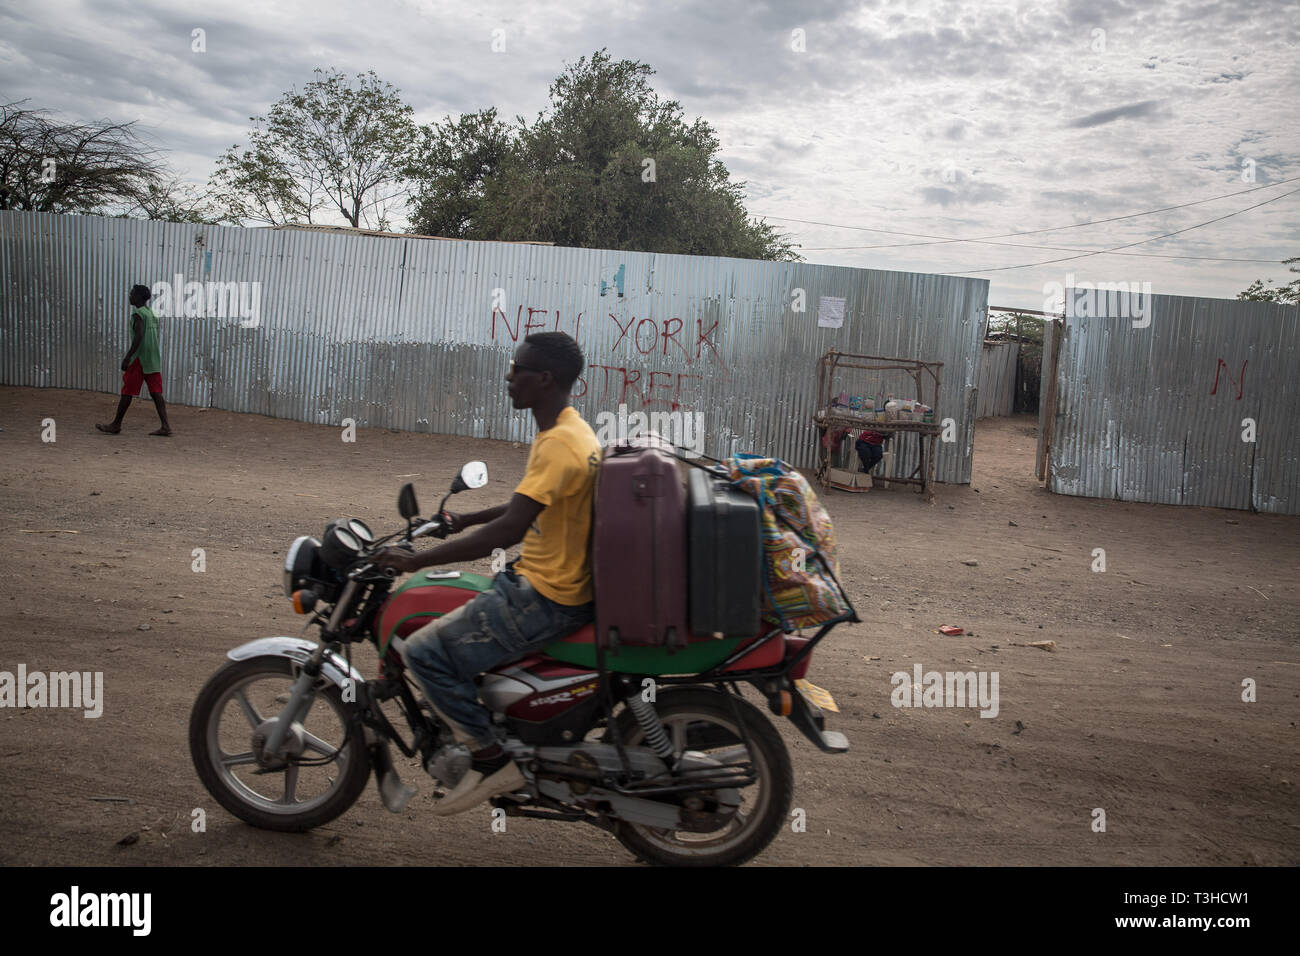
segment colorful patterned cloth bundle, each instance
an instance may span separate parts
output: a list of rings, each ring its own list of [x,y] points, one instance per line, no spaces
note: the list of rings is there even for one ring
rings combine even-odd
[[[739,454],[724,462],[733,485],[758,500],[762,510],[762,532],[764,548],[764,618],[787,631],[819,624],[851,610],[837,581],[839,575],[832,522],[806,479],[782,460]]]

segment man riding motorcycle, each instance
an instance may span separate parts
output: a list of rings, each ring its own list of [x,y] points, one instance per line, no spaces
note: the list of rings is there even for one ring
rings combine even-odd
[[[515,409],[532,409],[538,430],[530,449],[525,475],[508,504],[467,515],[446,515],[451,531],[482,524],[482,529],[417,554],[394,548],[383,551],[374,563],[403,572],[483,558],[523,541],[520,559],[495,577],[492,588],[395,644],[409,668],[417,675],[430,703],[471,753],[473,764],[458,785],[435,806],[434,813],[447,816],[470,809],[494,796],[520,789],[526,780],[492,732],[489,711],[478,702],[474,678],[499,662],[535,651],[593,620],[593,595],[589,547],[595,487],[602,452],[594,431],[568,402],[571,388],[585,366],[582,352],[574,339],[562,331],[528,335],[516,351],[505,381]]]

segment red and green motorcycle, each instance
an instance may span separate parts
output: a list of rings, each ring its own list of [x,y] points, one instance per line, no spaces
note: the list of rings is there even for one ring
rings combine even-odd
[[[669,866],[741,864],[764,850],[789,817],[794,775],[786,746],[764,713],[741,695],[739,684],[750,683],[767,701],[771,713],[788,717],[821,751],[840,754],[849,748],[843,735],[825,729],[823,709],[835,707],[827,693],[804,680],[815,645],[852,612],[827,622],[812,637],[795,636],[773,627],[747,638],[697,641],[677,650],[622,645],[614,654],[597,645],[590,625],[534,654],[498,666],[480,678],[480,697],[491,712],[499,739],[525,775],[524,788],[491,801],[507,815],[590,823],[609,831],[640,860]],[[258,639],[227,652],[228,662],[209,679],[193,705],[189,747],[197,772],[213,798],[238,818],[266,830],[301,831],[322,825],[347,811],[360,796],[373,769],[386,808],[400,813],[414,792],[395,770],[390,746],[419,761],[440,788],[452,789],[470,767],[470,754],[429,706],[406,669],[393,642],[467,602],[492,584],[487,576],[454,570],[418,572],[400,585],[370,562],[380,548],[448,534],[442,510],[450,494],[487,484],[486,466],[473,461],[464,467],[432,518],[421,521],[412,485],[403,486],[397,505],[407,528],[378,539],[357,519],[332,520],[321,537],[299,537],[288,551],[283,573],[286,596],[321,629],[319,641],[283,636]],[[352,646],[369,641],[379,653],[378,674],[367,680],[352,662]]]

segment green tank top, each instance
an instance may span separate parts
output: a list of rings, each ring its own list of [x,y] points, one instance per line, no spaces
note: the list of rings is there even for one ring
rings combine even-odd
[[[132,358],[139,358],[144,375],[160,372],[161,368],[157,318],[150,308],[145,305],[132,310],[132,327],[134,323],[134,316],[138,314],[144,322],[144,334],[140,345]],[[134,333],[132,328],[127,331],[133,340]]]

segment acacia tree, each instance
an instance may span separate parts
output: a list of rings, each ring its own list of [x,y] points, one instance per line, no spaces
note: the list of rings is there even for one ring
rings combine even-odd
[[[1259,301],[1275,301],[1300,305],[1300,279],[1293,280],[1289,283],[1268,289],[1263,280],[1257,279],[1236,297],[1240,300]],[[1300,262],[1300,257],[1294,257],[1282,261],[1282,265],[1291,265],[1289,272],[1300,273],[1300,265],[1294,265]]]
[[[24,108],[25,101],[0,104],[0,208],[56,213],[99,213],[138,208],[151,196],[157,199],[174,189],[158,150],[141,139],[134,130],[135,124],[110,122],[76,123],[57,121],[48,110]]]
[[[717,155],[720,145],[712,127],[701,118],[687,125],[679,102],[660,99],[648,82],[655,71],[638,61],[612,59],[604,49],[567,67],[550,87],[550,106],[531,125],[520,116],[513,131],[496,123],[494,110],[428,129],[424,150],[444,159],[434,163],[435,177],[413,172],[423,182],[421,195],[447,194],[459,183],[469,182],[473,188],[441,202],[456,213],[445,230],[463,222],[467,238],[548,241],[561,245],[768,259],[798,259],[791,244],[765,223],[749,219],[742,201],[743,183],[734,182]],[[417,212],[412,219],[428,232],[433,222]]]
[[[416,134],[411,107],[401,100],[399,91],[370,72],[356,76],[356,86],[350,85],[341,72],[316,70],[319,79],[284,94],[265,117],[253,117],[248,146],[233,145],[220,159],[210,184],[226,218],[238,222],[251,221],[279,224],[298,221],[310,222],[322,211],[336,212],[352,225],[388,229],[390,208],[407,194],[404,176]]]

